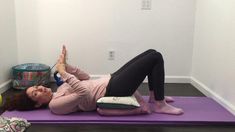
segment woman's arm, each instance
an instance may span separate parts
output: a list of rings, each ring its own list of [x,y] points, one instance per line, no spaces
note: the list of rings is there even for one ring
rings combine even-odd
[[[78,94],[83,95],[87,94],[88,91],[86,86],[82,85],[81,86],[81,81],[79,80],[73,75],[66,72],[62,72],[64,73],[61,73],[61,77],[63,81],[70,85],[72,87],[68,90],[73,93],[74,92],[76,92]]]
[[[64,44],[62,50],[62,51],[60,56],[58,60],[58,63],[63,64],[64,64],[64,68],[63,69],[59,68],[62,70],[74,75],[80,80],[88,80],[90,78],[89,74],[88,74],[82,70],[78,67],[72,66],[66,63],[67,50]]]
[[[56,66],[57,70],[61,76],[62,80],[70,85],[71,87],[72,92],[76,92],[80,94],[86,94],[84,93],[88,90],[83,86],[81,86],[80,80],[73,75],[69,73],[66,72],[65,67],[64,60],[64,56],[62,53],[59,58]]]
[[[52,112],[56,114],[67,114],[77,111],[77,106],[79,99],[77,98],[79,98],[78,94],[73,93],[69,95],[63,95],[58,97],[51,100],[49,104],[49,107]]]
[[[69,65],[70,64],[67,64],[65,65],[66,71],[67,72],[74,75],[80,80],[89,80],[90,78],[89,74],[88,74],[82,70],[78,67]]]

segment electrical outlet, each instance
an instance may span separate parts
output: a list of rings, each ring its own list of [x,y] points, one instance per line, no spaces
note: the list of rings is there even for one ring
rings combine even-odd
[[[108,53],[108,60],[114,60],[115,58],[115,51],[113,50],[109,50]]]
[[[142,10],[151,10],[151,0],[142,0],[141,7]]]

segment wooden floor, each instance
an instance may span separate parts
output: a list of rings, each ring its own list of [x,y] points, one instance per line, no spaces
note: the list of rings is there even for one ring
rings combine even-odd
[[[235,126],[229,125],[222,125],[224,124],[218,125],[185,125],[187,126],[181,125],[99,125],[93,124],[95,125],[87,124],[72,124],[68,125],[62,124],[43,124],[45,125],[37,124],[32,124],[27,131],[28,132],[121,132],[119,131],[126,132],[235,132]],[[203,94],[190,84],[166,84],[165,87],[165,94],[171,96],[204,96]],[[146,84],[142,84],[139,89],[139,90],[143,95],[147,95],[148,93],[148,85]],[[10,94],[14,93],[19,91],[12,89],[9,90],[3,94],[3,97]],[[53,83],[51,86],[55,92],[56,88],[54,84]]]

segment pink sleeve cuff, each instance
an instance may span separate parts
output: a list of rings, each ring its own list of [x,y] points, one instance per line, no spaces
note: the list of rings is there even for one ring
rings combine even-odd
[[[73,75],[72,75],[66,72],[64,72],[61,76],[62,80],[65,82],[69,79],[75,76]]]

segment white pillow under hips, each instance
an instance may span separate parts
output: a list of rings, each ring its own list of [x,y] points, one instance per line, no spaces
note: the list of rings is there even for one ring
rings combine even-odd
[[[133,109],[139,107],[140,107],[140,105],[134,96],[120,97],[115,97],[111,96],[113,97],[103,97],[97,100],[97,105],[99,108],[112,109]]]

